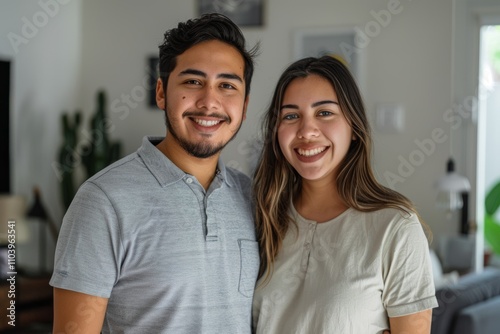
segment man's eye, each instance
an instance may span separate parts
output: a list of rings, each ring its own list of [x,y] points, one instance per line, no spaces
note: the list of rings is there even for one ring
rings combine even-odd
[[[235,89],[235,87],[231,84],[227,83],[223,83],[222,85],[221,83],[221,87],[225,89]]]
[[[201,85],[201,83],[197,80],[192,79],[194,80],[189,80],[185,81],[186,84],[193,85]]]

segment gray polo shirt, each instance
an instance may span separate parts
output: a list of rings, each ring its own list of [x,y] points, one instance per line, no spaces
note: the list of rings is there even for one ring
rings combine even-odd
[[[50,282],[52,286],[102,297],[109,298],[102,333],[218,333],[250,333],[252,296],[259,265],[259,258],[250,199],[250,181],[247,176],[219,162],[217,175],[206,192],[195,177],[180,170],[154,146],[161,138],[144,138],[142,146],[136,152],[120,160],[93,176],[82,185],[64,218],[57,245],[54,272]]]

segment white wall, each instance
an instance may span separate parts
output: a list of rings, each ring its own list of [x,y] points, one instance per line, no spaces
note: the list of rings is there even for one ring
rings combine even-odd
[[[11,131],[13,167],[13,179],[11,183],[13,193],[24,196],[29,204],[33,200],[32,187],[40,186],[43,198],[51,216],[55,219],[61,219],[62,207],[59,197],[59,182],[51,165],[55,161],[62,137],[59,116],[63,110],[73,110],[79,103],[81,80],[80,66],[81,62],[81,17],[80,0],[7,1],[2,0],[0,4],[0,56],[13,60],[12,72]]]
[[[458,229],[458,221],[447,222],[444,214],[435,208],[435,194],[432,182],[444,173],[449,150],[449,141],[434,143],[435,148],[422,157],[422,149],[414,142],[432,142],[432,131],[443,129],[443,138],[449,138],[449,126],[443,119],[444,112],[450,108],[450,82],[451,28],[452,8],[451,1],[408,1],[400,1],[400,13],[393,15],[386,27],[379,24],[380,32],[372,34],[369,45],[363,51],[366,57],[364,93],[368,113],[372,119],[375,105],[381,102],[394,102],[402,104],[406,112],[406,128],[403,134],[384,134],[374,130],[375,148],[374,162],[379,179],[387,185],[387,175],[401,176],[392,185],[413,200],[436,235],[455,234]],[[178,2],[150,1],[145,5],[136,2],[115,0],[105,2],[89,1],[84,3],[84,67],[83,73],[84,84],[83,99],[86,110],[93,110],[93,95],[98,87],[106,87],[111,102],[125,94],[131,94],[135,86],[142,85],[146,55],[156,53],[156,47],[161,41],[164,30],[173,27],[178,21],[195,15],[195,1]],[[292,59],[294,30],[309,27],[357,26],[364,31],[377,22],[372,12],[387,10],[391,1],[383,0],[369,1],[331,1],[323,0],[305,1],[274,0],[266,2],[264,26],[260,28],[243,28],[250,45],[260,40],[262,51],[258,59],[252,89],[248,118],[237,138],[231,143],[223,154],[225,160],[247,172],[250,164],[246,155],[249,143],[256,135],[261,116],[267,105],[279,74]],[[130,108],[130,114],[121,120],[122,113],[112,114],[116,130],[111,134],[123,139],[127,153],[136,150],[144,134],[164,134],[163,115],[159,112],[150,111],[142,101],[136,108]],[[413,161],[410,171],[406,175],[401,160]]]
[[[151,0],[146,2],[128,0],[86,1],[81,3],[81,11],[73,10],[80,2],[73,0],[54,20],[63,25],[49,37],[48,24],[45,38],[64,42],[48,48],[40,46],[25,56],[31,61],[29,67],[42,72],[40,55],[63,58],[75,65],[81,63],[81,73],[66,69],[62,80],[46,82],[31,82],[24,76],[20,87],[30,99],[32,108],[36,101],[37,115],[52,114],[51,131],[44,131],[45,137],[40,141],[35,128],[26,133],[34,134],[35,138],[23,137],[20,132],[24,125],[16,125],[16,152],[23,148],[21,157],[16,157],[14,191],[25,194],[34,182],[45,184],[44,193],[54,204],[57,186],[49,166],[59,142],[57,115],[61,110],[81,108],[88,114],[94,111],[96,90],[106,88],[109,103],[115,106],[108,109],[114,128],[110,135],[123,141],[126,154],[135,151],[144,135],[163,135],[165,131],[163,113],[148,108],[138,94],[144,87],[147,56],[157,54],[157,46],[162,40],[164,31],[175,26],[177,22],[196,15],[196,1]],[[413,200],[436,236],[457,233],[458,222],[446,222],[445,214],[436,209],[433,182],[444,173],[449,150],[448,142],[435,143],[435,149],[412,166],[414,170],[403,176],[399,170],[402,161],[421,157],[420,148],[414,141],[431,141],[434,129],[442,129],[445,137],[449,136],[448,124],[443,120],[443,114],[450,106],[451,92],[450,73],[452,1],[423,0],[419,1],[401,0],[399,7],[401,12],[391,16],[390,22],[370,37],[370,43],[363,51],[366,57],[364,93],[368,115],[373,119],[375,104],[383,102],[399,102],[406,110],[406,129],[402,134],[384,134],[374,129],[375,149],[374,165],[380,180],[387,185],[388,172],[401,177],[393,186]],[[248,144],[257,133],[260,123],[260,118],[268,103],[279,74],[292,59],[294,30],[309,27],[357,26],[361,31],[378,24],[373,13],[388,9],[389,4],[397,0],[350,1],[312,0],[267,0],[265,8],[264,27],[243,29],[250,45],[261,41],[261,54],[258,59],[252,89],[248,117],[236,139],[229,145],[222,157],[234,166],[248,172],[250,163],[247,158]],[[32,1],[32,6],[2,3],[2,12],[6,5],[15,14],[2,14],[1,26],[18,29],[20,17],[37,9],[37,2]],[[31,89],[40,100],[43,96],[53,102],[45,108],[28,93]],[[21,98],[17,96],[15,106],[17,120],[26,118],[19,109]],[[61,64],[49,58],[43,68]],[[129,108],[123,99],[128,95],[131,99]],[[41,117],[35,122],[45,124],[48,120]],[[29,167],[36,161],[37,168],[32,172]],[[13,22],[4,24],[3,15]],[[458,165],[462,166],[464,157],[459,157]],[[80,14],[82,29],[77,30]],[[35,123],[34,116],[28,120]]]
[[[109,133],[111,138],[120,138],[124,145],[125,154],[133,152],[140,146],[143,135],[165,135],[163,112],[156,108],[152,109],[147,106],[147,96],[143,94],[150,87],[145,83],[147,59],[149,55],[158,56],[158,46],[162,40],[165,30],[171,28],[179,21],[191,18],[194,14],[194,1],[153,1],[141,2],[129,0],[125,1],[116,1],[84,1],[83,6],[83,71],[82,80],[83,84],[82,97],[84,111],[88,113],[95,111],[95,92],[102,87],[108,93],[108,115],[113,122],[114,130]]]

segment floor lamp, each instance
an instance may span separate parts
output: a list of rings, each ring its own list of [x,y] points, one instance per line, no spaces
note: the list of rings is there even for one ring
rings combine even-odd
[[[437,180],[436,186],[438,190],[437,206],[446,210],[450,216],[452,212],[461,209],[460,226],[460,234],[465,235],[469,234],[468,211],[468,202],[470,187],[470,183],[468,179],[455,171],[455,161],[450,157],[447,163],[447,169],[446,174]]]
[[[53,238],[55,243],[56,242],[58,234],[57,228],[54,223],[50,218],[41,199],[40,189],[36,186],[33,190],[34,200],[32,205],[26,214],[26,217],[38,220],[41,225],[39,229],[39,262],[40,266],[39,271],[40,274],[47,274],[46,269],[47,255],[46,249],[47,245],[45,233],[45,228],[44,223],[48,226],[49,231]]]

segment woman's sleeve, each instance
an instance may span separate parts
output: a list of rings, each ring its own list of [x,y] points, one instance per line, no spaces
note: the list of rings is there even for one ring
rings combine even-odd
[[[413,213],[410,217],[403,218],[394,225],[383,246],[383,269],[384,287],[382,298],[389,317],[396,317],[411,314],[438,306],[436,298],[431,266],[428,242],[422,227],[416,216]]]

